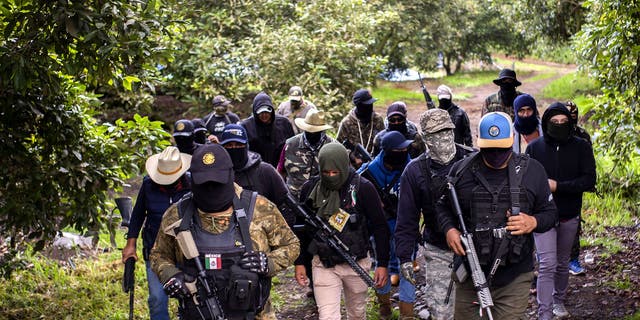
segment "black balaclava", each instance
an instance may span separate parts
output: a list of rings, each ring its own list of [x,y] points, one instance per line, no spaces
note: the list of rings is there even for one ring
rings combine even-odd
[[[176,145],[180,152],[183,153],[189,154],[193,154],[194,151],[196,147],[193,135],[189,135],[191,136],[174,136],[174,140],[176,141]]]
[[[356,116],[362,123],[367,124],[371,121],[373,110],[373,104],[358,104],[357,106],[356,104],[355,114]]]
[[[450,99],[439,99],[439,103],[438,107],[441,109],[448,110],[452,105],[452,100]]]
[[[391,166],[393,170],[401,170],[405,166],[408,161],[408,150],[400,151],[392,150],[388,150],[390,151],[385,151],[383,158],[383,162]]]
[[[194,142],[198,143],[199,144],[206,144],[207,142],[207,131],[205,130],[197,130],[195,131],[194,132]]]
[[[516,89],[516,85],[513,83],[502,83],[500,86],[499,95],[504,106],[512,106],[517,94]]]
[[[498,169],[502,167],[510,158],[512,154],[512,148],[510,147],[508,148],[481,148],[480,151],[481,155],[488,166],[494,169]]]
[[[239,148],[225,148],[225,149],[229,155],[233,163],[234,170],[238,170],[244,168],[248,160],[248,149],[246,145],[245,147]]]
[[[544,134],[543,136],[546,142],[553,143],[563,144],[567,143],[571,136],[573,131],[573,125],[570,112],[563,103],[555,102],[548,107],[545,111],[542,118],[542,127]],[[549,121],[554,115],[562,114],[568,117],[569,121],[563,124],[554,124]]]
[[[391,131],[397,131],[403,134],[404,135],[407,133],[408,129],[407,130],[406,118],[403,117],[403,121],[400,123],[394,123],[388,122],[388,130]],[[392,116],[394,117],[398,116],[396,115]]]
[[[290,100],[290,103],[292,110],[299,110],[302,104],[302,101],[300,100]]]
[[[192,184],[193,200],[197,208],[205,212],[210,213],[220,212],[225,210],[231,206],[235,195],[234,183],[230,182],[234,181],[233,170],[229,170],[230,178],[229,183],[224,184],[210,181],[202,184]]]
[[[317,146],[318,144],[325,135],[324,131],[314,132],[312,132],[304,131],[304,136],[308,143],[312,146]]]

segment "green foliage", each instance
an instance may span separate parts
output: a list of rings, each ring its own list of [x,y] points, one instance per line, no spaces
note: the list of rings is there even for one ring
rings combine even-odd
[[[138,117],[130,122],[119,122],[115,126],[98,123],[92,111],[102,104],[91,88],[106,87],[122,90],[136,87],[144,77],[147,68],[153,69],[153,61],[162,58],[162,51],[152,39],[160,34],[164,27],[152,17],[158,13],[159,1],[137,2],[109,0],[82,2],[50,1],[4,1],[0,7],[0,31],[4,36],[0,44],[0,115],[0,141],[3,146],[0,153],[0,236],[14,239],[21,234],[38,241],[34,249],[39,250],[58,230],[70,225],[79,230],[100,227],[104,207],[109,197],[107,190],[119,188],[124,179],[138,173],[143,158],[167,144],[159,123],[149,123],[147,118]]]
[[[420,88],[416,86],[413,91],[407,91],[407,89],[397,88],[397,84],[385,81],[379,80],[375,88],[371,91],[373,96],[379,100],[375,103],[378,107],[382,106],[385,110],[386,114],[386,107],[396,101],[402,101],[408,104],[417,104],[424,103],[424,97]],[[431,97],[435,100],[438,98]]]
[[[590,77],[586,74],[582,72],[575,73],[572,73],[565,75],[560,78],[553,81],[542,90],[543,97],[556,99],[561,101],[572,100],[579,96],[593,96],[600,93],[600,88],[596,80]],[[586,108],[583,108],[583,105],[575,101],[583,114],[586,112]]]
[[[188,1],[175,8],[176,14],[186,22],[182,28],[175,30],[179,35],[168,40],[167,46],[176,50],[176,58],[162,71],[167,75],[168,83],[178,94],[203,105],[205,101],[218,94],[223,94],[232,99],[238,100],[263,89],[276,100],[285,96],[290,86],[299,85],[304,89],[308,99],[331,114],[334,119],[341,118],[349,103],[352,94],[357,88],[372,84],[386,62],[384,57],[369,52],[370,36],[387,17],[387,12],[374,10],[370,4],[352,0],[326,1],[259,1],[251,3],[237,3]]]
[[[599,126],[595,148],[602,153],[610,154],[616,165],[625,170],[639,154],[640,146],[640,109],[638,103],[640,76],[640,37],[637,27],[640,23],[640,8],[635,2],[621,1],[585,1],[587,13],[587,23],[576,37],[574,45],[582,60],[582,68],[601,84],[602,94],[596,100],[595,113],[592,119],[597,122]],[[629,170],[626,175],[629,180],[621,183],[636,185],[640,179]]]

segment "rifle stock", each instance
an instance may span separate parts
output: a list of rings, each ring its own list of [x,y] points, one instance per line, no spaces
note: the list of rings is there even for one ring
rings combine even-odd
[[[371,162],[373,158],[372,157],[368,151],[359,143],[355,145],[352,144],[352,143],[345,139],[342,143],[344,147],[356,153],[360,159],[361,159],[365,162]]]
[[[491,307],[494,306],[492,298],[484,272],[481,268],[471,233],[468,234],[464,221],[458,200],[457,193],[453,184],[449,183],[447,185],[449,190],[451,203],[454,210],[460,221],[460,225],[463,232],[460,236],[462,243],[465,248],[466,256],[470,268],[473,284],[476,289],[479,305],[480,303],[480,315],[482,315],[482,310],[486,310],[488,318],[492,320]]]
[[[419,72],[418,71],[419,80],[422,92],[426,103],[427,109],[430,109],[435,108],[435,105],[425,85]]]
[[[330,247],[344,259],[349,265],[368,286],[375,289],[375,283],[371,277],[357,262],[349,253],[349,249],[339,238],[332,227],[328,225],[319,217],[317,215],[308,213],[306,209],[288,193],[286,200],[287,204],[299,214],[303,216],[305,220],[315,231],[314,237],[319,241],[325,242]]]

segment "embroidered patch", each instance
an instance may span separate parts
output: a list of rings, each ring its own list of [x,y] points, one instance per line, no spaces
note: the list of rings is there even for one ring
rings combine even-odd
[[[205,269],[210,270],[217,270],[222,269],[222,264],[221,255],[219,254],[205,254]]]
[[[215,157],[213,153],[209,152],[203,155],[202,160],[205,165],[210,165],[214,163],[215,161]]]
[[[490,136],[495,137],[499,135],[500,133],[500,129],[499,127],[494,125],[489,128],[488,132]]]
[[[341,209],[338,209],[340,210],[333,215],[332,215],[329,220],[329,224],[338,231],[341,232],[344,228],[348,221],[350,217],[350,214],[345,211]]]

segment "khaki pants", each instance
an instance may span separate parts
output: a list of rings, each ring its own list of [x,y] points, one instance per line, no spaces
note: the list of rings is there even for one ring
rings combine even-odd
[[[314,283],[314,293],[319,315],[319,320],[341,320],[340,307],[341,292],[344,292],[344,297],[347,314],[348,319],[366,319],[367,285],[351,268],[347,263],[337,265],[331,268],[325,268],[322,264],[317,254],[312,261],[312,267]],[[358,264],[365,270],[369,270],[371,263],[369,258],[365,258],[358,261]]]
[[[533,277],[533,272],[528,272],[519,275],[510,283],[505,286],[490,289],[494,306],[490,309],[495,320],[506,319],[504,320],[527,319],[525,314],[528,303],[529,291]],[[455,319],[468,320],[466,319],[488,319],[483,309],[483,318],[479,317],[479,305],[473,302],[477,301],[477,294],[473,286],[473,281],[470,277],[461,285],[456,283]]]

